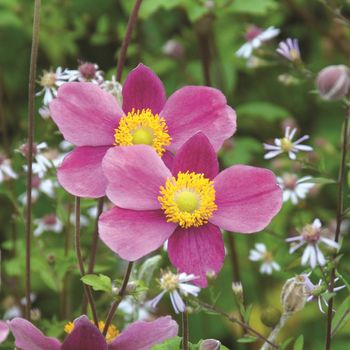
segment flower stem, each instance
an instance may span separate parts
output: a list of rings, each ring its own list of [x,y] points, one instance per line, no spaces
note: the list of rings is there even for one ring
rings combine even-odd
[[[123,282],[116,299],[111,306],[111,307],[108,313],[103,331],[103,335],[105,336],[112,321],[116,311],[123,298],[125,294],[128,283],[129,280],[131,275],[133,264],[133,262],[129,262],[124,277]]]
[[[183,339],[182,340],[182,344],[183,350],[188,350],[189,348],[189,329],[188,320],[188,316],[187,307],[182,313],[182,335]]]
[[[80,199],[79,197],[75,197],[75,238],[76,254],[78,262],[80,273],[82,278],[85,274],[85,270],[81,253],[80,232]],[[98,319],[97,315],[96,308],[92,294],[91,288],[85,284],[84,285],[84,291],[90,305],[93,317],[94,324],[98,327]]]
[[[234,234],[230,232],[228,232],[227,236],[229,249],[230,253],[230,257],[232,272],[233,282],[239,282],[241,281],[240,277],[239,266],[239,262],[238,255],[234,238]]]
[[[337,206],[336,219],[335,242],[339,242],[340,230],[343,216],[344,206],[344,192],[346,173],[346,166],[348,146],[348,141],[350,110],[350,104],[347,103],[345,111],[345,118],[343,123],[342,136],[342,149],[341,160],[339,168],[338,179],[338,185]],[[327,319],[326,336],[326,340],[325,349],[330,350],[331,346],[331,331],[332,327],[333,307],[333,298],[331,298],[328,304]],[[329,292],[332,293],[334,288],[335,273],[336,271],[335,267],[333,267],[330,277],[330,281]],[[336,257],[336,253],[334,257]]]
[[[32,174],[33,152],[34,126],[35,91],[35,82],[37,63],[39,41],[40,21],[40,16],[41,0],[35,0],[34,11],[32,42],[29,77],[28,98],[28,130],[27,134],[29,150],[28,154],[27,165],[28,168],[27,173],[27,199],[26,222],[25,228],[26,246],[26,256],[25,260],[26,264],[25,273],[26,273],[25,288],[26,301],[25,316],[28,320],[30,319],[31,301],[30,297],[31,291],[31,237],[32,215]]]
[[[138,15],[142,1],[143,0],[136,0],[131,15],[130,15],[125,36],[122,43],[118,60],[116,78],[117,81],[120,82],[125,61],[127,51],[129,43],[130,43],[131,37],[135,24],[136,24]]]
[[[223,316],[229,320],[230,322],[239,324],[242,328],[254,335],[258,337],[265,342],[266,342],[271,345],[272,348],[277,349],[278,349],[278,346],[272,342],[263,335],[254,329],[250,327],[247,323],[241,321],[235,317],[230,315],[224,311],[217,307],[206,303],[202,301],[197,299],[193,299],[193,301],[202,307],[210,311],[214,312]]]

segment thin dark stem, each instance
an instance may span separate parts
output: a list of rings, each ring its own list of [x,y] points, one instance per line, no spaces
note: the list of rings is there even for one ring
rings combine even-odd
[[[273,348],[278,349],[278,346],[270,341],[264,336],[260,333],[249,326],[247,323],[243,322],[236,318],[228,314],[224,311],[217,307],[206,303],[197,299],[192,300],[201,306],[206,309],[221,315],[228,319],[230,322],[239,324],[242,328],[258,337],[272,346]]]
[[[348,131],[349,127],[350,107],[349,103],[346,108],[344,121],[343,125],[342,144],[342,151],[338,177],[338,185],[337,206],[336,219],[335,242],[339,242],[340,230],[343,216],[344,206],[344,192],[346,173],[346,166],[348,143]],[[331,335],[333,312],[333,298],[330,298],[328,306],[327,319],[326,338],[326,342],[325,349],[330,350],[331,346]],[[329,292],[333,292],[334,287],[335,273],[336,270],[335,267],[331,270]]]
[[[127,51],[131,38],[134,27],[136,23],[142,0],[136,0],[131,15],[130,15],[125,36],[122,43],[118,60],[117,68],[116,79],[119,83],[122,77],[122,73],[125,61]]]
[[[117,298],[113,303],[108,313],[103,331],[103,335],[105,336],[112,321],[116,311],[124,296],[127,288],[128,282],[130,278],[132,270],[133,264],[133,262],[129,262],[124,277],[123,282],[118,294]]]
[[[188,317],[188,313],[186,308],[184,312],[182,312],[182,335],[183,339],[182,340],[182,344],[183,350],[188,350],[189,348],[189,330]]]
[[[79,197],[75,197],[75,238],[76,254],[78,262],[80,273],[82,277],[85,275],[85,270],[84,266],[81,252],[80,233],[80,199]],[[94,324],[95,322],[96,327],[98,327],[98,319],[97,315],[96,308],[92,294],[91,288],[88,286],[84,284],[84,291],[89,302],[92,312],[93,318]]]
[[[35,0],[34,9],[33,29],[30,66],[28,94],[28,131],[27,135],[29,148],[27,164],[28,169],[27,172],[27,198],[25,234],[26,238],[26,273],[25,290],[26,298],[25,317],[29,320],[30,318],[31,302],[30,296],[31,292],[31,237],[32,215],[32,174],[33,152],[34,128],[35,89],[35,82],[37,63],[39,41],[40,21],[40,16],[41,0]]]
[[[233,282],[239,282],[241,281],[240,277],[239,266],[239,262],[238,255],[235,242],[233,233],[229,232],[227,236],[228,238],[228,244],[230,253],[230,257],[232,272]]]

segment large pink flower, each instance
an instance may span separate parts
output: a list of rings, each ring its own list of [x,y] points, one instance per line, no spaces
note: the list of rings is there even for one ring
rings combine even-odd
[[[65,189],[73,195],[96,198],[104,196],[107,182],[102,172],[101,163],[107,150],[116,145],[148,144],[153,146],[159,155],[163,156],[165,162],[170,161],[172,152],[176,152],[186,140],[199,131],[205,132],[216,151],[220,148],[224,141],[234,133],[236,128],[236,114],[227,104],[225,97],[218,89],[202,86],[186,86],[178,90],[166,100],[165,90],[161,81],[154,72],[141,64],[130,72],[124,84],[123,91],[123,104],[121,108],[113,96],[91,83],[66,83],[59,88],[57,98],[51,102],[50,109],[53,119],[58,126],[65,139],[77,146],[65,159],[58,171],[58,180]]]
[[[124,259],[134,261],[159,248],[169,238],[168,250],[171,262],[181,271],[198,276],[197,284],[203,287],[207,285],[206,276],[209,271],[219,272],[224,260],[224,245],[220,229],[242,233],[252,233],[264,229],[281,208],[282,200],[282,193],[272,172],[265,169],[242,165],[235,165],[218,174],[218,163],[215,151],[208,139],[203,133],[197,133],[180,148],[175,157],[171,172],[150,146],[139,145],[134,147],[120,147],[109,149],[103,161],[103,171],[109,182],[106,193],[109,199],[117,206],[100,216],[99,227],[100,236],[107,246]]]
[[[162,317],[150,322],[138,321],[131,324],[122,332],[113,339],[105,339],[100,330],[84,315],[74,321],[74,328],[62,344],[57,338],[46,337],[43,333],[27,320],[20,318],[16,318],[9,322],[10,329],[14,336],[16,341],[15,345],[20,349],[25,350],[147,350],[151,349],[153,345],[161,343],[168,339],[176,336],[178,332],[178,326],[176,322],[172,320],[170,316]]]

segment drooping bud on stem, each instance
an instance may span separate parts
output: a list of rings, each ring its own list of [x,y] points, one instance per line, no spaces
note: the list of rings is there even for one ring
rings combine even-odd
[[[305,305],[307,297],[306,284],[305,278],[302,274],[295,277],[287,280],[282,289],[281,296],[281,302],[285,313],[294,313],[303,309]]]
[[[218,350],[220,349],[221,345],[220,341],[213,339],[206,339],[201,342],[199,346],[199,350]]]

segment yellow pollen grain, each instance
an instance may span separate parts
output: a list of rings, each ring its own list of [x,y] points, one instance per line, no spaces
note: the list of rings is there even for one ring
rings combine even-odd
[[[281,149],[286,152],[287,152],[291,151],[293,147],[293,143],[287,138],[282,138],[281,141]]]
[[[113,341],[119,334],[120,333],[116,326],[112,325],[111,324],[108,328],[107,333],[105,337],[107,343],[109,343]],[[74,330],[74,326],[75,327],[73,322],[68,322],[64,327],[64,329],[65,333],[69,334]],[[101,321],[99,321],[98,326],[100,327],[98,327],[101,333],[103,332],[105,324],[105,322]],[[93,323],[93,321],[90,322]]]
[[[177,177],[168,178],[165,185],[160,187],[160,195],[158,199],[165,214],[168,222],[178,223],[182,228],[198,227],[207,223],[213,212],[217,210],[217,206],[215,203],[215,190],[212,181],[204,177],[204,174],[192,173],[187,172],[185,173],[179,172]]]
[[[138,110],[132,109],[132,111],[125,115],[120,119],[119,125],[114,134],[115,140],[115,145],[124,146],[129,146],[137,144],[144,144],[151,145],[161,157],[165,150],[165,147],[170,145],[171,141],[165,119],[156,114],[152,113],[151,109],[146,109]]]

